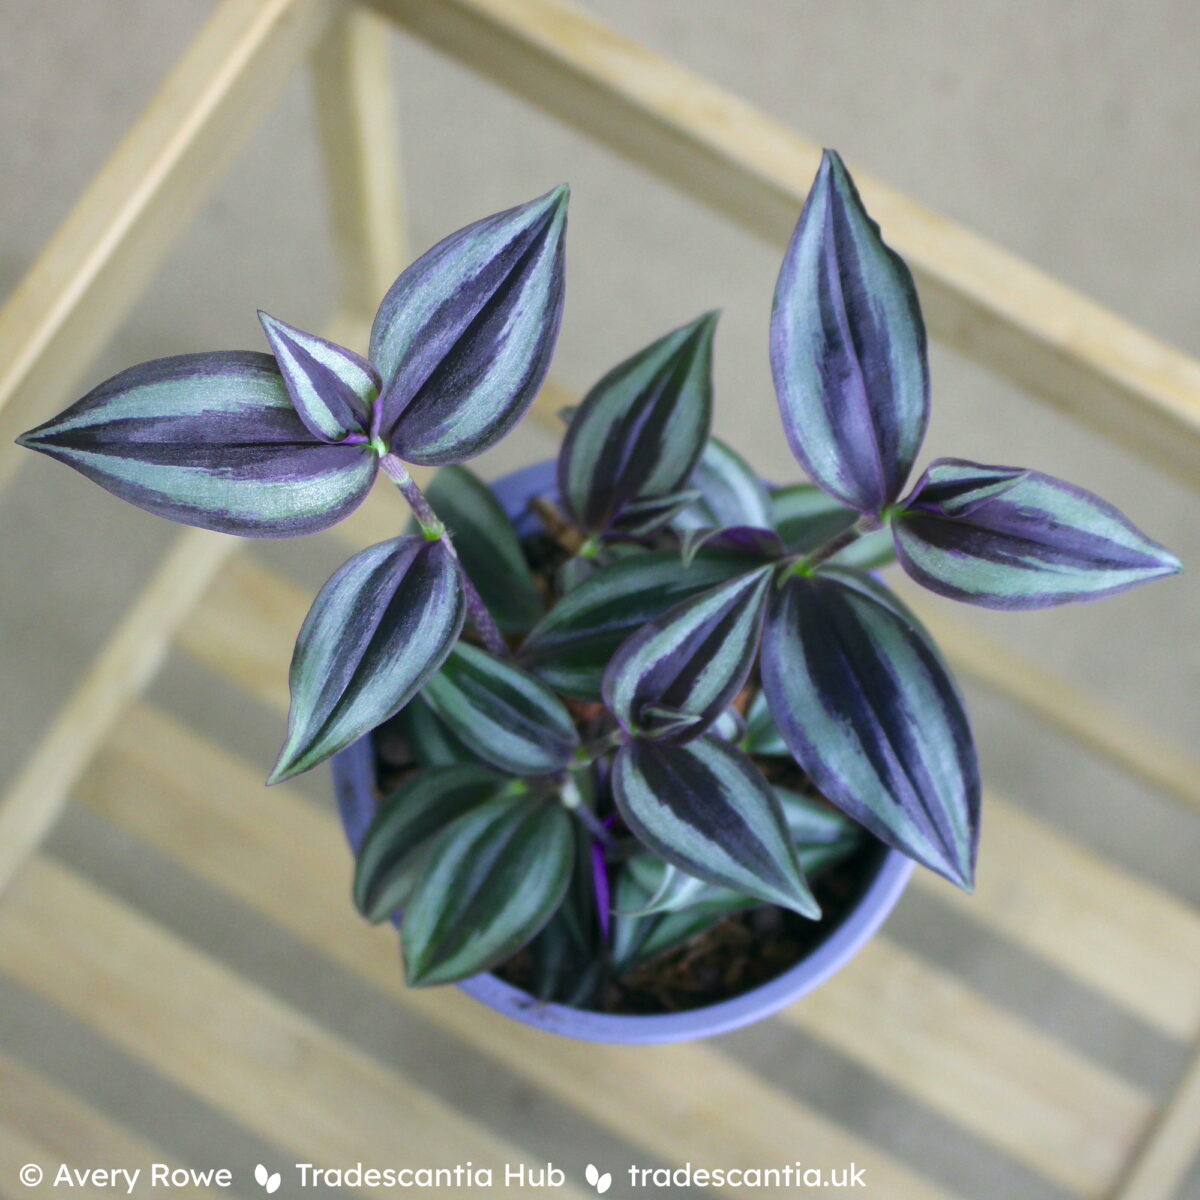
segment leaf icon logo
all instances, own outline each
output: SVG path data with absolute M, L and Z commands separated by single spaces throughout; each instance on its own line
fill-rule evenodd
M 279 1172 L 269 1173 L 267 1168 L 261 1163 L 255 1167 L 254 1175 L 256 1182 L 270 1195 L 279 1189 L 281 1182 L 281 1176 Z
M 588 1163 L 585 1169 L 585 1179 L 600 1195 L 608 1191 L 612 1183 L 611 1173 L 607 1172 L 601 1174 L 594 1164 Z

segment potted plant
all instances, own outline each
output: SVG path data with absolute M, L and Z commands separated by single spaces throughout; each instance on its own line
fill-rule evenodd
M 327 528 L 355 509 L 382 468 L 410 505 L 410 530 L 351 557 L 321 589 L 300 631 L 290 673 L 292 711 L 270 784 L 333 758 L 342 816 L 357 856 L 353 898 L 368 920 L 398 922 L 409 984 L 456 983 L 519 1019 L 580 1037 L 635 1042 L 705 1035 L 763 1016 L 820 982 L 875 931 L 916 862 L 970 889 L 979 830 L 979 773 L 959 693 L 926 631 L 876 573 L 893 557 L 918 584 L 964 602 L 1016 611 L 1097 598 L 1179 570 L 1178 561 L 1097 496 L 1038 471 L 940 458 L 905 490 L 928 423 L 929 389 L 923 324 L 910 271 L 880 237 L 839 157 L 827 152 L 784 259 L 771 319 L 770 354 L 785 436 L 811 482 L 770 489 L 734 451 L 711 437 L 713 313 L 699 317 L 618 364 L 569 412 L 560 456 L 488 487 L 460 464 L 502 438 L 525 414 L 548 370 L 562 307 L 566 187 L 455 232 L 402 272 L 377 311 L 368 359 L 260 313 L 271 353 L 192 354 L 133 366 L 19 440 L 74 467 L 120 497 L 173 520 L 249 537 L 290 537 Z M 407 465 L 441 467 L 423 493 Z

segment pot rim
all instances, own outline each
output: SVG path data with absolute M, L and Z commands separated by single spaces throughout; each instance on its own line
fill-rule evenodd
M 699 1039 L 724 1033 L 768 1017 L 822 984 L 856 955 L 889 916 L 908 882 L 915 864 L 895 849 L 887 848 L 873 877 L 853 907 L 814 950 L 775 978 L 732 998 L 685 1012 L 647 1015 L 603 1013 L 542 1001 L 489 973 L 460 982 L 459 989 L 488 1006 L 520 1022 L 548 1032 L 596 1043 L 649 1044 Z M 332 765 L 340 815 L 352 849 L 356 850 L 371 820 L 376 805 L 373 750 L 369 734 L 334 757 Z M 520 531 L 529 501 L 537 493 L 555 489 L 554 463 L 545 460 L 514 472 L 492 483 L 493 491 Z

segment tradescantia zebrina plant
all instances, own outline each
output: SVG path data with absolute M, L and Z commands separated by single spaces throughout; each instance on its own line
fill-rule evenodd
M 940 458 L 905 490 L 928 425 L 929 387 L 924 328 L 910 271 L 882 239 L 838 156 L 827 152 L 786 254 L 772 309 L 770 355 L 786 439 L 812 482 L 769 489 L 733 450 L 711 437 L 713 313 L 663 336 L 607 373 L 570 412 L 554 487 L 535 499 L 532 513 L 509 514 L 462 462 L 495 443 L 521 418 L 546 375 L 562 308 L 566 188 L 474 224 L 442 241 L 403 273 L 380 305 L 366 358 L 263 315 L 270 353 L 196 354 L 144 364 L 115 376 L 21 442 L 70 464 L 120 497 L 174 520 L 252 537 L 286 537 L 326 529 L 357 506 L 382 467 L 410 504 L 414 523 L 397 537 L 353 556 L 322 588 L 300 632 L 291 671 L 292 715 L 271 783 L 305 771 L 374 730 L 384 798 L 358 853 L 354 900 L 370 920 L 399 919 L 409 982 L 448 983 L 503 964 L 541 997 L 600 1007 L 618 982 L 741 911 L 772 905 L 816 921 L 823 882 L 876 838 L 966 889 L 972 886 L 979 822 L 979 771 L 962 702 L 932 640 L 875 570 L 893 559 L 917 582 L 947 597 L 1000 609 L 1030 609 L 1105 596 L 1180 569 L 1177 560 L 1097 496 L 1037 471 Z M 423 495 L 404 464 L 441 466 Z

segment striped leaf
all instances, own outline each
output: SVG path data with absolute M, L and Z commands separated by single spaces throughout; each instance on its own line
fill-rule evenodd
M 296 411 L 314 437 L 332 444 L 347 441 L 360 443 L 369 440 L 373 401 L 378 397 L 380 381 L 375 369 L 357 354 L 324 339 L 297 329 L 260 311 L 258 315 Z
M 423 695 L 428 704 L 463 744 L 488 763 L 517 775 L 549 774 L 561 770 L 571 759 L 579 741 L 572 718 L 561 701 L 541 681 L 513 664 L 504 662 L 467 643 L 459 643 L 450 654 L 440 672 L 427 682 Z
M 619 811 L 634 835 L 664 860 L 701 879 L 768 902 L 788 907 L 815 919 L 820 910 L 804 878 L 777 797 L 748 757 L 722 740 L 709 734 L 683 746 L 636 740 L 619 748 L 612 769 L 613 792 Z
M 790 758 L 790 753 L 778 730 L 772 717 L 763 692 L 759 689 L 755 694 L 747 710 L 745 734 L 741 742 L 742 750 L 753 756 Z
M 938 459 L 929 468 L 892 522 L 898 559 L 911 577 L 932 591 L 965 602 L 998 609 L 1026 610 L 1100 598 L 1181 570 L 1178 558 L 1143 534 L 1114 507 L 1088 491 L 1035 471 L 986 466 L 955 459 Z
M 770 561 L 784 556 L 786 548 L 778 534 L 771 529 L 753 526 L 729 526 L 725 527 L 688 528 L 683 531 L 680 544 L 680 555 L 685 566 L 689 565 L 699 550 L 706 547 L 711 551 L 738 553 L 760 561 Z
M 532 962 L 533 994 L 539 999 L 583 1008 L 598 1007 L 599 993 L 605 981 L 608 965 L 602 938 L 607 938 L 606 925 L 610 918 L 609 904 L 606 893 L 608 876 L 602 864 L 603 854 L 579 822 L 574 822 L 575 861 L 566 895 L 551 919 L 529 945 Z M 604 883 L 599 887 L 605 891 L 603 907 L 598 906 L 598 882 L 603 872 Z
M 755 906 L 761 902 L 726 887 L 705 882 L 647 852 L 631 856 L 618 871 L 611 943 L 613 963 L 621 973 L 658 954 L 674 948 L 709 929 L 716 918 Z M 861 842 L 862 830 L 840 814 L 807 797 L 776 788 L 804 875 L 812 880 L 850 856 Z
M 763 685 L 774 721 L 796 760 L 824 796 L 881 839 L 968 890 L 972 885 L 979 819 L 979 773 L 967 719 L 955 686 L 925 630 L 888 590 L 866 575 L 833 567 L 810 577 L 791 574 L 774 596 L 766 624 L 761 659 Z
M 774 528 L 790 552 L 797 553 L 810 553 L 850 528 L 858 518 L 858 514 L 812 485 L 803 484 L 774 490 L 771 497 Z M 896 560 L 892 537 L 889 528 L 882 527 L 860 536 L 832 557 L 831 561 L 839 565 L 868 570 L 884 566 Z
M 438 471 L 426 491 L 426 498 L 451 535 L 460 562 L 501 629 L 507 633 L 526 633 L 542 615 L 544 606 L 511 521 L 489 487 L 465 467 L 449 466 Z
M 314 435 L 297 414 L 273 357 L 249 351 L 175 356 L 138 365 L 107 380 L 60 415 L 19 437 L 19 443 L 66 463 L 118 497 L 155 514 L 177 522 L 249 537 L 286 537 L 316 532 L 339 522 L 360 504 L 375 478 L 378 456 L 365 445 L 332 445 Z
M 676 605 L 636 631 L 622 645 L 604 673 L 602 692 L 606 705 L 624 729 L 633 735 L 682 743 L 693 741 L 723 715 L 746 681 L 757 654 L 773 568 L 766 565 Z
M 382 376 L 380 429 L 392 453 L 406 462 L 431 465 L 459 462 L 478 454 L 502 438 L 524 414 L 545 377 L 557 337 L 563 302 L 564 244 L 568 190 L 564 185 L 533 201 L 479 221 L 446 238 L 405 270 L 387 293 L 376 316 L 370 340 L 370 357 Z
M 676 492 L 635 500 L 625 506 L 609 527 L 612 533 L 632 538 L 644 538 L 672 523 L 681 513 L 689 509 L 698 498 L 699 493 L 692 489 L 686 489 Z
M 409 986 L 425 986 L 460 981 L 500 964 L 534 937 L 561 904 L 573 871 L 575 848 L 571 818 L 557 801 L 533 796 L 501 797 L 479 804 L 444 827 L 422 854 L 422 865 L 403 917 L 401 937 L 406 979 Z
M 421 850 L 442 827 L 480 804 L 502 794 L 513 795 L 513 785 L 524 786 L 481 765 L 462 764 L 424 770 L 403 782 L 381 805 L 359 848 L 353 885 L 353 898 L 360 912 L 372 923 L 380 923 L 405 904 L 421 864 Z
M 748 571 L 760 564 L 742 555 L 701 551 L 686 569 L 674 550 L 635 554 L 604 566 L 566 594 L 532 631 L 520 652 L 521 663 L 554 689 L 577 698 L 599 700 L 602 677 L 609 660 L 627 636 L 680 601 Z
M 800 484 L 774 490 L 771 494 L 772 525 L 789 550 L 794 553 L 807 553 L 815 550 L 853 525 L 860 515 L 812 484 Z
M 929 410 L 925 333 L 912 276 L 903 262 L 881 239 L 878 225 L 867 215 L 854 184 L 837 154 L 827 150 L 785 257 L 777 286 L 771 324 L 771 363 L 785 430 L 794 455 L 817 484 L 853 509 L 878 515 L 899 496 L 924 436 Z
M 780 802 L 790 834 L 807 872 L 813 870 L 805 862 L 805 852 L 841 843 L 857 844 L 861 835 L 860 827 L 824 800 L 789 789 L 776 786 L 774 790 Z
M 413 761 L 424 767 L 438 767 L 467 762 L 473 763 L 477 761 L 475 754 L 456 737 L 433 711 L 420 694 L 411 699 L 393 720 L 406 741 Z
M 368 548 L 348 560 L 321 588 L 300 630 L 290 670 L 291 705 L 287 738 L 268 782 L 274 784 L 308 770 L 370 731 L 403 707 L 436 671 L 453 647 L 464 622 L 464 600 L 456 562 L 446 543 L 407 535 Z
M 689 486 L 700 492 L 700 499 L 675 520 L 677 529 L 734 526 L 771 527 L 773 523 L 770 496 L 765 485 L 739 454 L 719 439 L 709 438 L 689 481 Z
M 726 887 L 704 881 L 651 854 L 634 854 L 626 866 L 645 893 L 635 909 L 622 909 L 624 915 L 645 915 L 690 909 L 711 913 L 728 912 L 758 901 L 748 901 L 745 896 Z M 851 853 L 861 840 L 862 830 L 842 814 L 820 801 L 786 789 L 775 788 L 791 839 L 796 848 L 802 871 L 810 878 Z
M 716 313 L 709 313 L 661 338 L 610 371 L 590 391 L 572 417 L 558 460 L 558 486 L 564 505 L 579 527 L 599 532 L 608 531 L 631 503 L 679 492 L 696 466 L 709 432 L 712 404 L 711 362 Z

